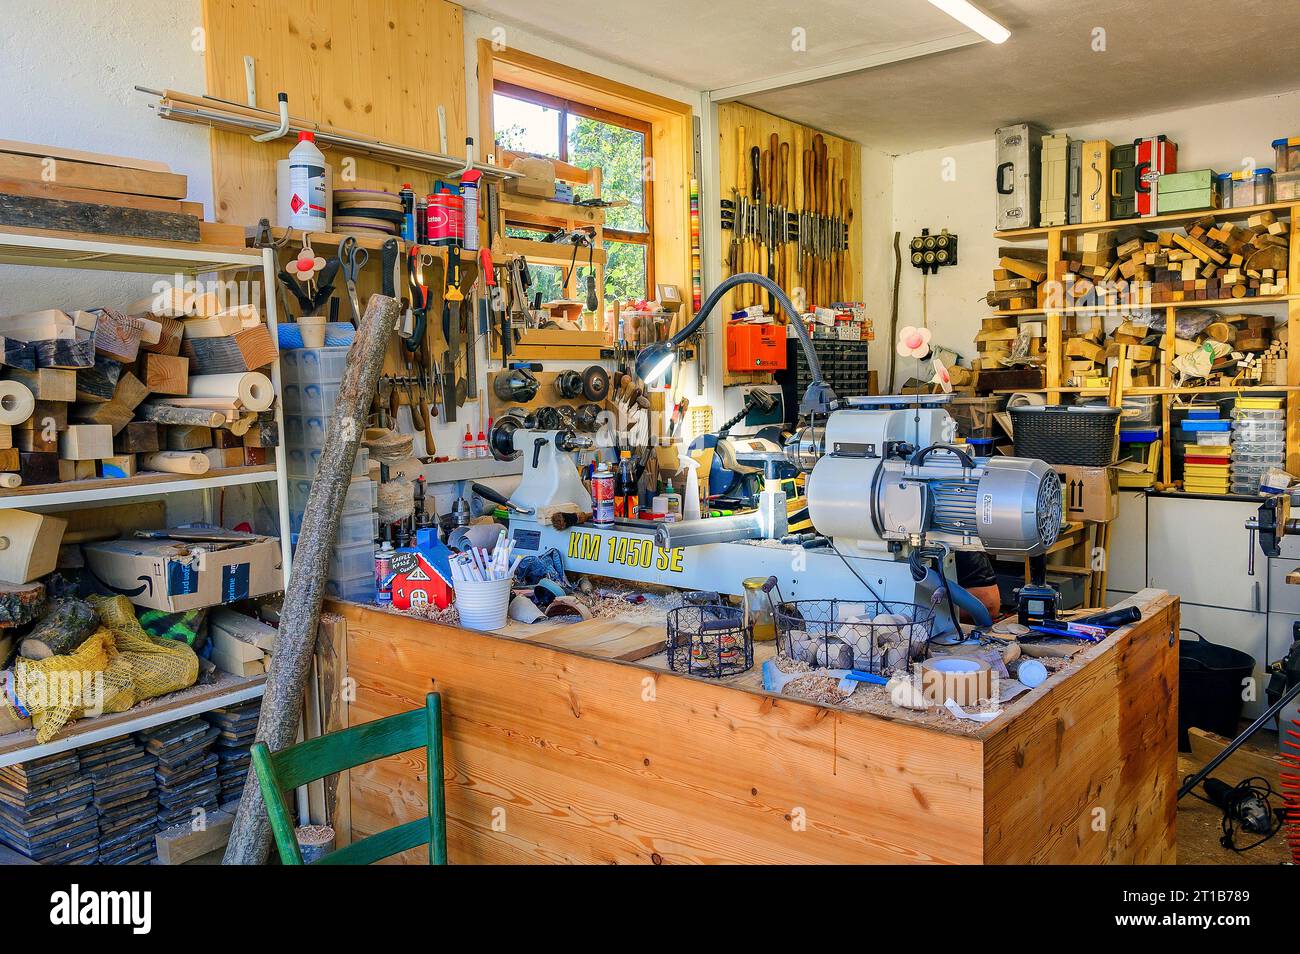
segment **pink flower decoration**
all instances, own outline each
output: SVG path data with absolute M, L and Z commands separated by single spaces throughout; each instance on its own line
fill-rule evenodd
M 899 330 L 896 348 L 897 354 L 903 357 L 909 357 L 924 358 L 930 351 L 931 331 L 927 328 L 918 328 L 911 326 L 905 326 Z

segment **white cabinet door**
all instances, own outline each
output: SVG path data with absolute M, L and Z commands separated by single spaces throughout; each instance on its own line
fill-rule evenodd
M 1300 535 L 1290 534 L 1282 537 L 1280 544 L 1281 556 L 1268 560 L 1269 568 L 1269 611 L 1300 615 L 1300 584 L 1288 584 L 1285 578 L 1292 571 L 1300 568 Z
M 1138 592 L 1146 586 L 1147 574 L 1147 494 L 1142 491 L 1120 490 L 1117 517 L 1110 525 L 1109 560 L 1107 586 L 1126 593 Z
M 1256 515 L 1257 504 L 1239 501 L 1151 496 L 1147 503 L 1148 537 L 1147 564 L 1147 585 L 1179 595 L 1184 603 L 1261 612 L 1268 607 L 1268 563 L 1261 553 L 1254 553 L 1255 575 L 1247 573 L 1251 547 L 1244 521 Z
M 1245 702 L 1242 713 L 1248 718 L 1255 718 L 1268 707 L 1264 699 L 1265 676 L 1264 669 L 1268 661 L 1268 635 L 1269 617 L 1264 614 L 1200 606 L 1182 603 L 1180 626 L 1198 632 L 1209 641 L 1241 650 L 1255 659 L 1254 700 Z M 1181 638 L 1195 638 L 1185 632 Z

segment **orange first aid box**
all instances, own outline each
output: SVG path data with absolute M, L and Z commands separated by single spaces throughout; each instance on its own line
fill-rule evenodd
M 727 369 L 734 372 L 782 370 L 786 368 L 786 326 L 771 324 L 731 324 L 727 330 Z

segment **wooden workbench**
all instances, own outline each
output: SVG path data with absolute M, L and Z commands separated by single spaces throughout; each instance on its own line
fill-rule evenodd
M 1007 706 L 996 720 L 984 726 L 937 725 L 825 707 L 765 693 L 751 680 L 729 686 L 666 672 L 653 656 L 633 663 L 499 634 L 479 633 L 355 605 L 331 604 L 347 623 L 347 673 L 356 683 L 347 721 L 353 725 L 416 707 L 430 689 L 443 693 L 450 859 L 455 863 L 587 862 L 592 863 L 827 862 L 856 863 L 1173 863 L 1175 848 L 1178 599 L 1161 595 L 1144 605 L 1144 619 L 1077 655 L 1071 665 Z M 360 838 L 425 812 L 423 757 L 414 752 L 354 769 L 346 783 L 352 838 Z

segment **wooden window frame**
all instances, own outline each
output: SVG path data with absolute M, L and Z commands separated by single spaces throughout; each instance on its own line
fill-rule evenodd
M 641 134 L 643 143 L 642 208 L 645 230 L 639 232 L 603 226 L 603 241 L 642 245 L 645 274 L 644 298 L 653 298 L 655 286 L 654 261 L 653 179 L 644 175 L 644 169 L 653 167 L 653 127 L 649 122 L 574 100 L 560 97 L 502 80 L 494 80 L 492 92 L 557 111 L 558 160 L 569 164 L 567 133 L 568 116 L 572 114 L 629 130 Z M 579 261 L 576 268 L 584 267 Z

